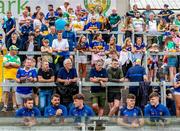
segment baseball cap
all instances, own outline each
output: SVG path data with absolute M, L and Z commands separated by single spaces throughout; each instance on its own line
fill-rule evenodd
M 12 50 L 17 50 L 20 49 L 15 46 L 16 45 L 11 45 L 13 46 L 10 46 L 9 50 L 11 51 Z
M 141 62 L 141 59 L 136 59 L 136 62 Z

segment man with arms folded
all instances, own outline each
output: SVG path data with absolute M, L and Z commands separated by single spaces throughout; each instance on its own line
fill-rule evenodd
M 14 45 L 13 45 L 9 47 L 10 52 L 8 54 L 3 57 L 3 61 L 4 73 L 5 82 L 10 83 L 15 82 L 17 69 L 19 68 L 21 63 L 20 59 L 17 55 L 18 48 Z M 4 106 L 2 110 L 1 111 L 5 112 L 7 111 L 8 103 L 9 94 L 11 89 L 12 89 L 12 98 L 14 111 L 16 108 L 16 100 L 15 95 L 16 87 L 3 87 L 3 96 L 4 100 L 3 102 Z

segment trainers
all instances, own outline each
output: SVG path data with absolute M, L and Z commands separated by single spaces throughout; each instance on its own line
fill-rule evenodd
M 6 112 L 7 111 L 7 107 L 3 107 L 1 111 L 4 112 Z

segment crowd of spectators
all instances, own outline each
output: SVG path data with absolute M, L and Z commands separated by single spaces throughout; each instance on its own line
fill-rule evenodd
M 4 78 L 5 82 L 30 83 L 38 82 L 43 83 L 57 82 L 57 88 L 47 87 L 3 87 L 3 107 L 2 111 L 7 111 L 8 107 L 8 100 L 11 89 L 12 93 L 13 108 L 16 112 L 17 116 L 66 116 L 95 116 L 93 115 L 103 116 L 104 114 L 106 95 L 106 82 L 123 82 L 127 81 L 134 82 L 148 82 L 167 81 L 174 82 L 174 86 L 168 90 L 167 97 L 169 104 L 168 109 L 162 105 L 159 106 L 159 95 L 154 93 L 150 95 L 150 105 L 145 106 L 149 100 L 142 104 L 139 93 L 139 89 L 144 89 L 145 84 L 140 88 L 133 85 L 129 87 L 129 94 L 127 97 L 127 106 L 122 108 L 126 104 L 121 102 L 121 90 L 126 89 L 123 87 L 108 87 L 108 94 L 109 116 L 113 116 L 120 112 L 120 116 L 130 117 L 137 116 L 142 116 L 141 109 L 144 110 L 144 116 L 166 116 L 175 115 L 180 116 L 180 77 L 179 73 L 180 61 L 180 57 L 176 55 L 165 55 L 160 57 L 157 55 L 151 55 L 148 59 L 148 74 L 143 66 L 144 56 L 146 52 L 154 53 L 163 52 L 180 52 L 180 14 L 176 14 L 165 4 L 162 10 L 157 15 L 148 4 L 144 12 L 139 11 L 137 5 L 134 5 L 132 10 L 128 11 L 122 18 L 114 8 L 110 15 L 103 14 L 102 7 L 100 6 L 90 9 L 90 12 L 82 8 L 81 5 L 77 5 L 76 9 L 72 8 L 69 2 L 65 2 L 64 5 L 54 9 L 53 5 L 48 5 L 48 13 L 42 12 L 40 6 L 37 6 L 35 12 L 31 12 L 31 8 L 27 5 L 17 22 L 9 10 L 2 20 L 5 41 L 3 43 L 3 35 L 0 33 L 0 46 L 1 54 L 4 55 L 3 61 L 4 73 Z M 92 97 L 92 108 L 84 104 L 84 95 L 78 93 L 78 88 L 77 84 L 79 80 L 93 82 L 101 86 L 92 86 L 90 90 Z M 143 123 L 142 119 L 138 124 L 131 120 L 119 120 L 119 123 L 125 125 L 131 123 L 133 127 L 141 126 Z M 26 51 L 28 52 L 41 51 L 43 55 L 37 55 L 29 54 L 25 56 L 18 55 L 18 51 Z M 154 33 L 160 32 L 161 36 L 147 36 L 147 42 L 144 41 L 143 34 L 137 34 L 141 32 Z M 119 31 L 123 32 L 123 39 L 119 40 L 118 34 L 108 34 L 112 31 Z M 148 95 L 152 92 L 160 92 L 152 86 L 151 91 L 144 92 Z M 89 75 L 87 69 L 89 59 L 91 62 L 91 67 Z M 78 56 L 74 57 L 71 52 L 80 51 Z M 74 67 L 74 62 L 78 62 L 79 66 L 78 71 Z M 86 31 L 89 35 L 77 33 L 80 31 Z M 91 57 L 87 56 L 87 52 L 91 52 Z M 135 107 L 135 101 L 140 108 Z M 96 32 L 104 32 L 102 35 Z M 135 37 L 131 37 L 135 31 Z M 175 98 L 172 97 L 173 91 Z

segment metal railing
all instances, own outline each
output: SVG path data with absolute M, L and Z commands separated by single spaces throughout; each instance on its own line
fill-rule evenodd
M 166 86 L 173 86 L 173 83 L 161 82 L 153 82 L 152 81 L 151 86 L 160 86 L 161 88 L 161 100 L 164 105 L 166 105 Z M 1 86 L 33 86 L 37 87 L 46 86 L 54 87 L 57 85 L 54 83 L 26 83 L 22 84 L 8 83 L 2 83 Z M 148 73 L 147 63 L 147 59 L 149 55 L 180 55 L 180 52 L 166 52 L 152 53 L 146 52 L 145 55 L 145 61 L 144 65 L 146 70 L 146 73 Z M 131 86 L 133 83 L 133 86 L 139 86 L 139 83 L 137 82 L 128 82 L 118 83 L 108 82 L 107 84 L 107 88 L 109 86 Z M 79 81 L 78 83 L 79 89 L 80 94 L 82 91 L 82 86 L 96 86 L 98 85 L 90 82 L 85 82 Z M 40 51 L 36 52 L 19 51 L 19 55 L 42 55 L 46 53 L 41 53 Z M 162 34 L 162 32 L 149 33 L 145 32 L 133 32 L 133 37 L 135 33 L 136 34 L 142 34 L 146 36 L 154 35 L 152 36 L 158 36 Z M 125 34 L 122 32 L 115 31 L 117 32 L 108 32 L 109 35 L 110 34 Z M 77 32 L 77 34 L 91 34 L 90 32 L 84 31 L 80 31 L 82 32 Z M 76 55 L 77 58 L 79 56 L 79 52 L 78 51 L 76 52 L 70 52 L 71 55 Z M 75 66 L 78 72 L 78 64 L 79 64 L 76 60 L 75 62 Z M 98 31 L 94 33 L 108 34 L 107 33 L 107 32 L 100 32 Z M 93 53 L 89 52 L 84 53 L 87 55 L 91 55 Z M 52 55 L 57 55 L 57 53 L 53 53 Z M 78 75 L 79 77 L 79 74 Z

